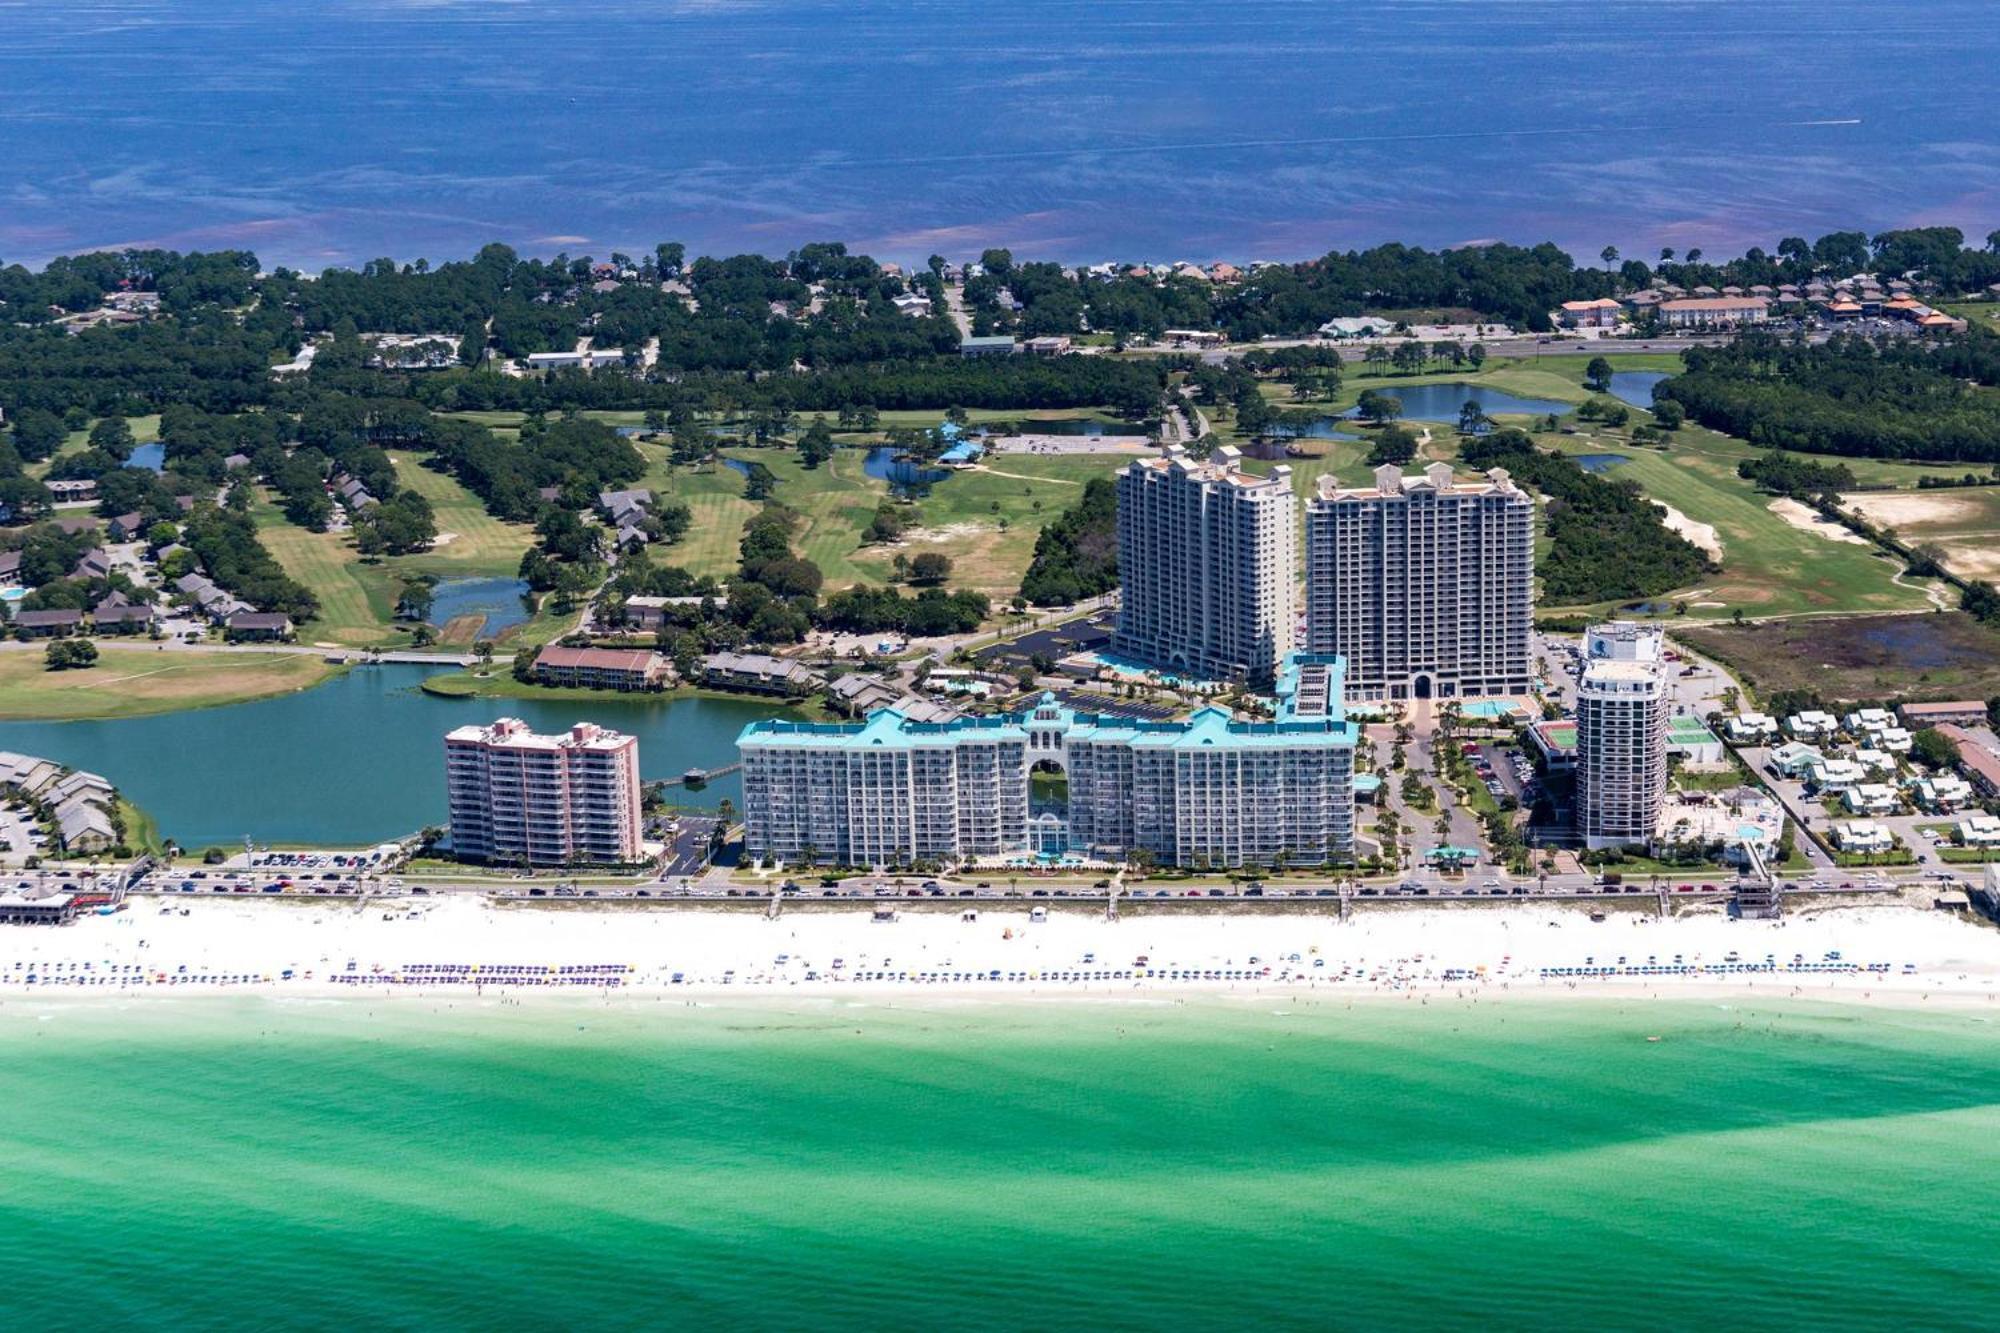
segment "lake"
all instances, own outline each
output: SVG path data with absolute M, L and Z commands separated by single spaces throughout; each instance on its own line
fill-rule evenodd
M 393 665 L 357 668 L 308 691 L 224 707 L 110 721 L 0 722 L 0 748 L 38 755 L 103 774 L 158 820 L 164 833 L 189 847 L 238 842 L 246 836 L 260 841 L 362 846 L 444 821 L 443 735 L 453 727 L 516 715 L 543 732 L 561 731 L 582 719 L 632 733 L 640 739 L 641 772 L 648 779 L 677 777 L 691 766 L 715 767 L 735 760 L 734 739 L 746 722 L 787 712 L 759 702 L 704 698 L 595 700 L 448 699 L 423 693 L 417 686 L 435 667 Z M 731 774 L 689 799 L 711 807 L 724 796 L 740 802 L 740 782 Z
M 1629 1 L 1471 5 L 1450 0 L 1243 0 L 1222 13 L 1195 0 L 1126 5 L 870 0 L 602 0 L 588 8 L 588 40 L 574 40 L 577 9 L 554 0 L 350 0 L 306 7 L 280 0 L 122 0 L 115 5 L 16 0 L 6 12 L 6 106 L 0 136 L 10 193 L 0 228 L 0 258 L 21 263 L 95 246 L 254 247 L 266 268 L 468 256 L 493 239 L 537 255 L 639 253 L 668 238 L 716 255 L 836 239 L 909 264 L 1005 244 L 1018 255 L 1067 260 L 1292 259 L 1394 239 L 1435 246 L 1552 239 L 1589 264 L 1607 242 L 1650 261 L 1662 244 L 1720 254 L 1798 234 L 1948 222 L 1983 237 L 2000 174 L 1992 151 L 2000 31 L 1985 0 L 1888 7 L 1857 0 L 1777 0 L 1741 9 Z
M 1613 453 L 1594 453 L 1573 456 L 1575 461 L 1586 471 L 1596 474 L 1606 473 L 1630 461 L 1630 456 Z
M 1369 385 L 1376 391 L 1399 399 L 1403 405 L 1402 417 L 1407 420 L 1457 423 L 1462 406 L 1469 401 L 1477 403 L 1489 416 L 1502 414 L 1561 415 L 1573 412 L 1575 405 L 1562 401 L 1518 396 L 1487 385 L 1461 382 L 1403 385 Z M 1358 415 L 1358 409 L 1347 414 L 1351 418 Z
M 1653 390 L 1656 385 L 1672 377 L 1669 373 L 1653 371 L 1618 371 L 1613 374 L 1609 388 L 1610 394 L 1626 403 L 1650 411 L 1653 405 Z
M 893 490 L 899 493 L 926 491 L 930 486 L 949 477 L 952 470 L 940 467 L 928 467 L 911 460 L 898 458 L 899 448 L 887 445 L 879 445 L 868 448 L 864 461 L 864 475 L 887 482 Z
M 128 465 L 135 468 L 153 471 L 157 473 L 163 471 L 164 463 L 164 444 L 158 440 L 137 445 L 134 449 L 128 461 Z
M 465 577 L 439 580 L 434 586 L 430 623 L 440 627 L 459 617 L 480 616 L 483 623 L 473 632 L 484 637 L 494 636 L 530 620 L 532 613 L 524 598 L 530 592 L 526 581 L 505 577 Z
M 1367 438 L 1343 427 L 1351 425 L 1354 418 L 1350 415 L 1345 417 L 1317 416 L 1300 425 L 1273 425 L 1267 428 L 1266 433 L 1275 437 L 1357 441 Z

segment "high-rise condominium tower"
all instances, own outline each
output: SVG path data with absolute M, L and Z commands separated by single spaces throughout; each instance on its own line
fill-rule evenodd
M 486 727 L 467 725 L 446 736 L 447 786 L 452 849 L 461 857 L 504 864 L 559 865 L 582 861 L 632 863 L 643 857 L 637 739 L 588 724 L 579 724 L 563 735 L 536 735 L 519 719 L 503 718 Z
M 1114 649 L 1121 655 L 1195 678 L 1270 682 L 1293 645 L 1296 610 L 1296 503 L 1287 466 L 1262 477 L 1242 471 L 1240 451 L 1232 447 L 1217 448 L 1204 464 L 1176 445 L 1162 457 L 1133 462 L 1118 478 L 1118 534 L 1122 602 Z
M 1477 483 L 1455 481 L 1450 464 L 1436 463 L 1420 477 L 1407 477 L 1395 466 L 1377 468 L 1374 487 L 1343 489 L 1325 475 L 1307 509 L 1306 650 L 1318 654 L 1339 654 L 1347 660 L 1350 696 L 1360 701 L 1523 694 L 1530 688 L 1533 604 L 1534 516 L 1533 499 L 1498 469 Z
M 1579 831 L 1592 848 L 1650 844 L 1658 832 L 1668 779 L 1669 698 L 1663 659 L 1663 635 L 1659 627 L 1624 621 L 1590 628 L 1585 639 L 1585 665 L 1579 687 L 1577 713 L 1576 814 Z

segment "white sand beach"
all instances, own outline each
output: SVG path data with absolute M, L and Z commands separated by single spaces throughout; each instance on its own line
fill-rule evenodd
M 956 992 L 1109 995 L 1146 991 L 1303 989 L 1388 995 L 1756 992 L 1901 1002 L 1959 1002 L 2000 1007 L 2000 932 L 1950 915 L 1896 905 L 1795 912 L 1780 922 L 1734 921 L 1718 913 L 1668 919 L 1619 910 L 1596 922 L 1584 910 L 1512 904 L 1362 911 L 1349 921 L 1312 913 L 1129 915 L 1115 922 L 1080 907 L 1034 922 L 1027 911 L 903 911 L 895 921 L 875 922 L 868 911 L 793 911 L 775 920 L 747 912 L 505 905 L 458 897 L 411 905 L 137 901 L 119 915 L 87 917 L 66 928 L 15 927 L 0 934 L 0 1004 L 49 991 L 128 995 L 238 992 L 419 994 Z

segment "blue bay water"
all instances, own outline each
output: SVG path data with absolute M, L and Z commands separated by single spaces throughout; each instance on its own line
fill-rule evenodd
M 643 778 L 676 778 L 692 767 L 715 768 L 735 761 L 734 739 L 747 721 L 785 714 L 785 709 L 751 700 L 693 697 L 602 700 L 442 698 L 421 692 L 419 682 L 437 668 L 392 665 L 354 669 L 310 690 L 222 707 L 106 721 L 0 722 L 0 748 L 39 755 L 104 775 L 158 822 L 163 834 L 190 848 L 241 841 L 357 846 L 396 837 L 444 820 L 443 736 L 455 727 L 516 715 L 541 732 L 562 732 L 578 721 L 591 721 L 638 736 Z M 711 807 L 724 798 L 741 802 L 740 779 L 729 774 L 684 801 Z
M 1991 1184 L 2000 1168 L 2000 1034 L 1981 1017 L 1945 1012 L 1655 1003 L 1205 1001 L 1184 1005 L 538 1004 L 482 1008 L 425 1001 L 68 1003 L 35 997 L 0 1008 L 0 1253 L 11 1270 L 3 1305 L 14 1327 L 905 1327 L 1982 1328 L 2000 1295 Z
M 1 259 L 30 261 L 95 245 L 252 246 L 269 262 L 304 266 L 459 255 L 495 238 L 529 252 L 607 253 L 679 238 L 699 250 L 780 252 L 807 240 L 843 238 L 891 259 L 970 255 L 989 244 L 1062 259 L 1290 258 L 1394 238 L 1437 246 L 1488 238 L 1558 241 L 1585 258 L 1609 242 L 1649 259 L 1661 244 L 1719 254 L 1793 234 L 1949 221 L 1983 237 L 2000 203 L 2000 155 L 1990 117 L 2000 94 L 2000 28 L 1984 0 L 1886 6 L 1855 0 L 1511 0 L 1244 0 L 1223 10 L 1191 0 L 1133 3 L 844 0 L 601 0 L 582 9 L 553 0 L 339 0 L 306 7 L 278 0 L 19 0 L 6 6 L 0 56 Z

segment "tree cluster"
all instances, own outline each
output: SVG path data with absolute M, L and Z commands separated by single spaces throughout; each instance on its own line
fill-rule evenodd
M 1509 429 L 1463 440 L 1459 456 L 1468 467 L 1506 469 L 1515 480 L 1544 494 L 1551 551 L 1538 566 L 1547 600 L 1556 604 L 1581 604 L 1655 596 L 1694 582 L 1715 569 L 1705 552 L 1664 526 L 1664 511 L 1646 498 L 1636 483 L 1592 475 L 1563 453 L 1539 451 L 1524 432 Z

